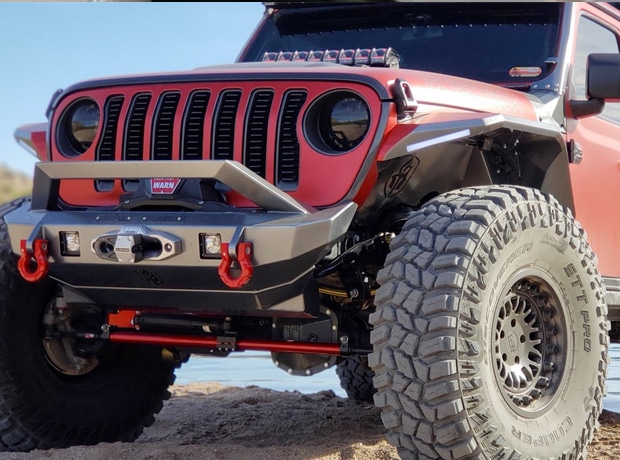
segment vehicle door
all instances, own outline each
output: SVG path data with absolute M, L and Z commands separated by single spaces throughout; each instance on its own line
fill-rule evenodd
M 569 146 L 573 140 L 572 157 L 578 157 L 583 152 L 581 160 L 573 161 L 570 166 L 576 217 L 586 230 L 590 243 L 599 259 L 599 268 L 603 276 L 620 277 L 620 258 L 616 254 L 620 245 L 620 150 L 620 103 L 606 102 L 601 113 L 578 116 L 571 116 L 570 101 L 584 101 L 588 99 L 586 92 L 587 56 L 591 53 L 618 53 L 620 32 L 617 26 L 605 20 L 605 16 L 601 10 L 586 4 L 577 15 L 578 26 L 575 37 L 573 66 L 569 78 L 569 87 L 567 93 L 567 112 L 566 127 Z

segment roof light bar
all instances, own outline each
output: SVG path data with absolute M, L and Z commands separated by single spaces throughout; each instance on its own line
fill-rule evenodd
M 386 48 L 341 49 L 316 50 L 306 51 L 297 51 L 265 52 L 261 62 L 319 62 L 338 63 L 343 65 L 360 66 L 398 67 L 400 60 L 398 53 L 390 47 Z

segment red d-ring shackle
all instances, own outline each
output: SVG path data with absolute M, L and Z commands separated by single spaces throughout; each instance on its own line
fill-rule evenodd
M 236 246 L 237 258 L 241 271 L 240 275 L 234 279 L 230 273 L 230 269 L 232 262 L 232 258 L 228 250 L 229 243 L 222 243 L 221 248 L 222 259 L 218 267 L 218 273 L 222 281 L 230 288 L 238 288 L 248 283 L 253 273 L 253 267 L 251 263 L 252 249 L 252 243 L 240 243 Z
M 21 275 L 26 281 L 33 282 L 37 282 L 46 276 L 49 270 L 48 253 L 48 242 L 44 239 L 35 239 L 33 245 L 33 252 L 28 251 L 27 246 L 27 240 L 20 240 L 20 247 L 21 255 L 18 261 L 18 269 Z M 31 271 L 31 265 L 34 258 L 35 268 Z

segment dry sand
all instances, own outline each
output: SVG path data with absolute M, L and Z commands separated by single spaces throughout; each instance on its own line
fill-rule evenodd
M 0 453 L 0 459 L 107 460 L 157 460 L 162 459 L 193 460 L 390 460 L 398 458 L 396 451 L 384 439 L 384 431 L 378 410 L 370 404 L 364 404 L 336 396 L 331 390 L 308 395 L 297 392 L 281 392 L 252 386 L 247 388 L 227 387 L 217 384 L 207 383 L 171 387 L 173 395 L 154 422 L 135 443 L 118 443 L 23 453 Z M 605 411 L 600 419 L 601 425 L 587 459 L 620 459 L 620 414 Z

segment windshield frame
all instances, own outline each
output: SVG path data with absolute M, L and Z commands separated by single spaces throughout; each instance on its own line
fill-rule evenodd
M 268 9 L 264 17 L 238 58 L 238 62 L 257 62 L 265 51 L 310 51 L 307 46 L 297 50 L 285 45 L 285 41 L 280 39 L 280 29 L 294 28 L 295 18 L 301 16 L 306 23 L 312 22 L 314 28 L 328 27 L 326 29 L 335 28 L 341 23 L 340 29 L 345 28 L 351 22 L 350 18 L 355 15 L 357 21 L 365 22 L 366 27 L 375 27 L 378 21 L 392 21 L 396 27 L 400 16 L 394 9 L 411 14 L 428 11 L 444 14 L 457 24 L 464 12 L 473 18 L 486 16 L 494 27 L 491 16 L 506 17 L 508 12 L 515 12 L 510 21 L 523 25 L 527 23 L 528 14 L 550 17 L 554 33 L 548 41 L 549 45 L 540 54 L 546 50 L 548 55 L 544 59 L 540 56 L 536 62 L 541 69 L 541 75 L 512 77 L 508 75 L 508 68 L 501 78 L 482 78 L 478 75 L 466 75 L 457 73 L 463 69 L 455 65 L 456 72 L 435 70 L 426 66 L 417 66 L 402 62 L 401 67 L 449 74 L 508 87 L 543 86 L 548 89 L 557 89 L 557 83 L 550 86 L 545 83 L 551 79 L 557 81 L 556 71 L 559 66 L 558 57 L 563 49 L 562 23 L 566 18 L 565 3 L 547 2 L 535 4 L 514 3 L 474 4 L 448 4 L 439 2 L 426 4 L 412 3 L 369 4 L 365 3 L 353 4 L 349 3 L 302 6 L 297 5 L 281 9 Z M 390 19 L 385 19 L 388 15 L 377 19 L 378 7 L 390 12 Z M 386 47 L 385 43 L 376 43 L 377 47 Z M 468 52 L 467 56 L 475 56 L 475 52 Z M 401 24 L 400 29 L 410 33 Z M 522 62 L 515 67 L 524 67 Z M 394 50 L 399 51 L 397 46 L 393 46 Z M 293 35 L 299 35 L 295 29 Z M 334 48 L 338 47 L 338 43 L 334 43 Z M 486 9 L 481 14 L 480 8 Z

